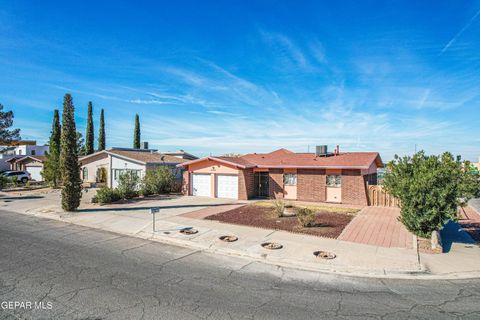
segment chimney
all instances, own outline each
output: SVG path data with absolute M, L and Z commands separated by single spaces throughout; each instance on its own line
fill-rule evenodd
M 327 155 L 327 151 L 328 149 L 327 145 L 318 145 L 320 146 L 316 146 L 316 155 L 317 157 L 321 156 L 325 156 Z
M 340 151 L 340 149 L 338 148 L 340 148 L 338 144 L 336 147 L 335 154 L 338 155 L 339 155 Z
M 149 149 L 149 145 L 148 142 L 144 141 L 143 143 L 142 141 L 141 148 L 142 149 L 148 150 Z

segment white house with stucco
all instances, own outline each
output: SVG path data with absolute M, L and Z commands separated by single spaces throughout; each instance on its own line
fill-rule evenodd
M 83 157 L 79 159 L 81 173 L 81 177 L 84 183 L 96 184 L 97 183 L 103 183 L 107 186 L 113 188 L 117 187 L 119 178 L 122 173 L 127 171 L 136 172 L 141 179 L 148 170 L 154 170 L 160 166 L 167 166 L 171 169 L 177 180 L 182 180 L 182 169 L 175 167 L 179 164 L 188 161 L 179 157 L 164 154 L 160 153 L 155 150 L 145 149 L 113 148 L 111 149 L 102 151 Z

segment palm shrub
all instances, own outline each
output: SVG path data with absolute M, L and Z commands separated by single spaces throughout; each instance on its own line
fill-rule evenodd
M 117 189 L 119 194 L 122 199 L 130 199 L 138 196 L 138 192 L 140 179 L 137 173 L 133 171 L 126 171 L 121 173 L 119 177 L 119 181 Z
M 430 237 L 432 232 L 436 230 L 441 230 L 446 223 L 451 220 L 456 221 L 458 205 L 465 203 L 471 198 L 479 194 L 480 187 L 478 175 L 472 173 L 459 159 L 455 159 L 450 153 L 446 152 L 440 156 L 433 155 L 428 156 L 422 151 L 417 153 L 412 157 L 407 156 L 402 158 L 396 156 L 387 166 L 387 172 L 384 178 L 384 184 L 386 191 L 400 200 L 401 206 L 401 215 L 399 219 L 409 231 L 421 237 Z
M 145 196 L 153 194 L 162 194 L 169 193 L 172 189 L 175 182 L 175 178 L 171 170 L 166 166 L 161 166 L 155 170 L 151 170 L 147 171 L 144 178 L 142 182 L 141 193 Z
M 312 226 L 315 221 L 316 217 L 316 215 L 314 211 L 308 208 L 302 208 L 298 210 L 297 214 L 297 218 L 300 224 L 304 227 L 308 227 Z

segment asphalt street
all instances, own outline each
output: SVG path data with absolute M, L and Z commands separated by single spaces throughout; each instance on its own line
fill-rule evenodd
M 0 210 L 0 319 L 368 319 L 480 319 L 480 280 L 439 281 L 397 280 L 354 278 L 287 269 L 250 261 L 242 258 L 220 256 L 92 229 Z

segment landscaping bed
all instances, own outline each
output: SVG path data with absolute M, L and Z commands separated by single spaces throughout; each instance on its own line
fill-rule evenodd
M 210 216 L 206 217 L 205 219 L 218 221 L 226 223 L 256 227 L 277 230 L 282 230 L 292 232 L 331 238 L 337 238 L 354 217 L 354 215 L 358 210 L 352 209 L 346 210 L 342 208 L 335 210 L 337 208 L 317 207 L 312 207 L 315 212 L 315 219 L 313 224 L 308 227 L 303 227 L 299 222 L 296 216 L 280 217 L 276 214 L 274 207 L 263 202 L 263 203 L 248 205 Z

